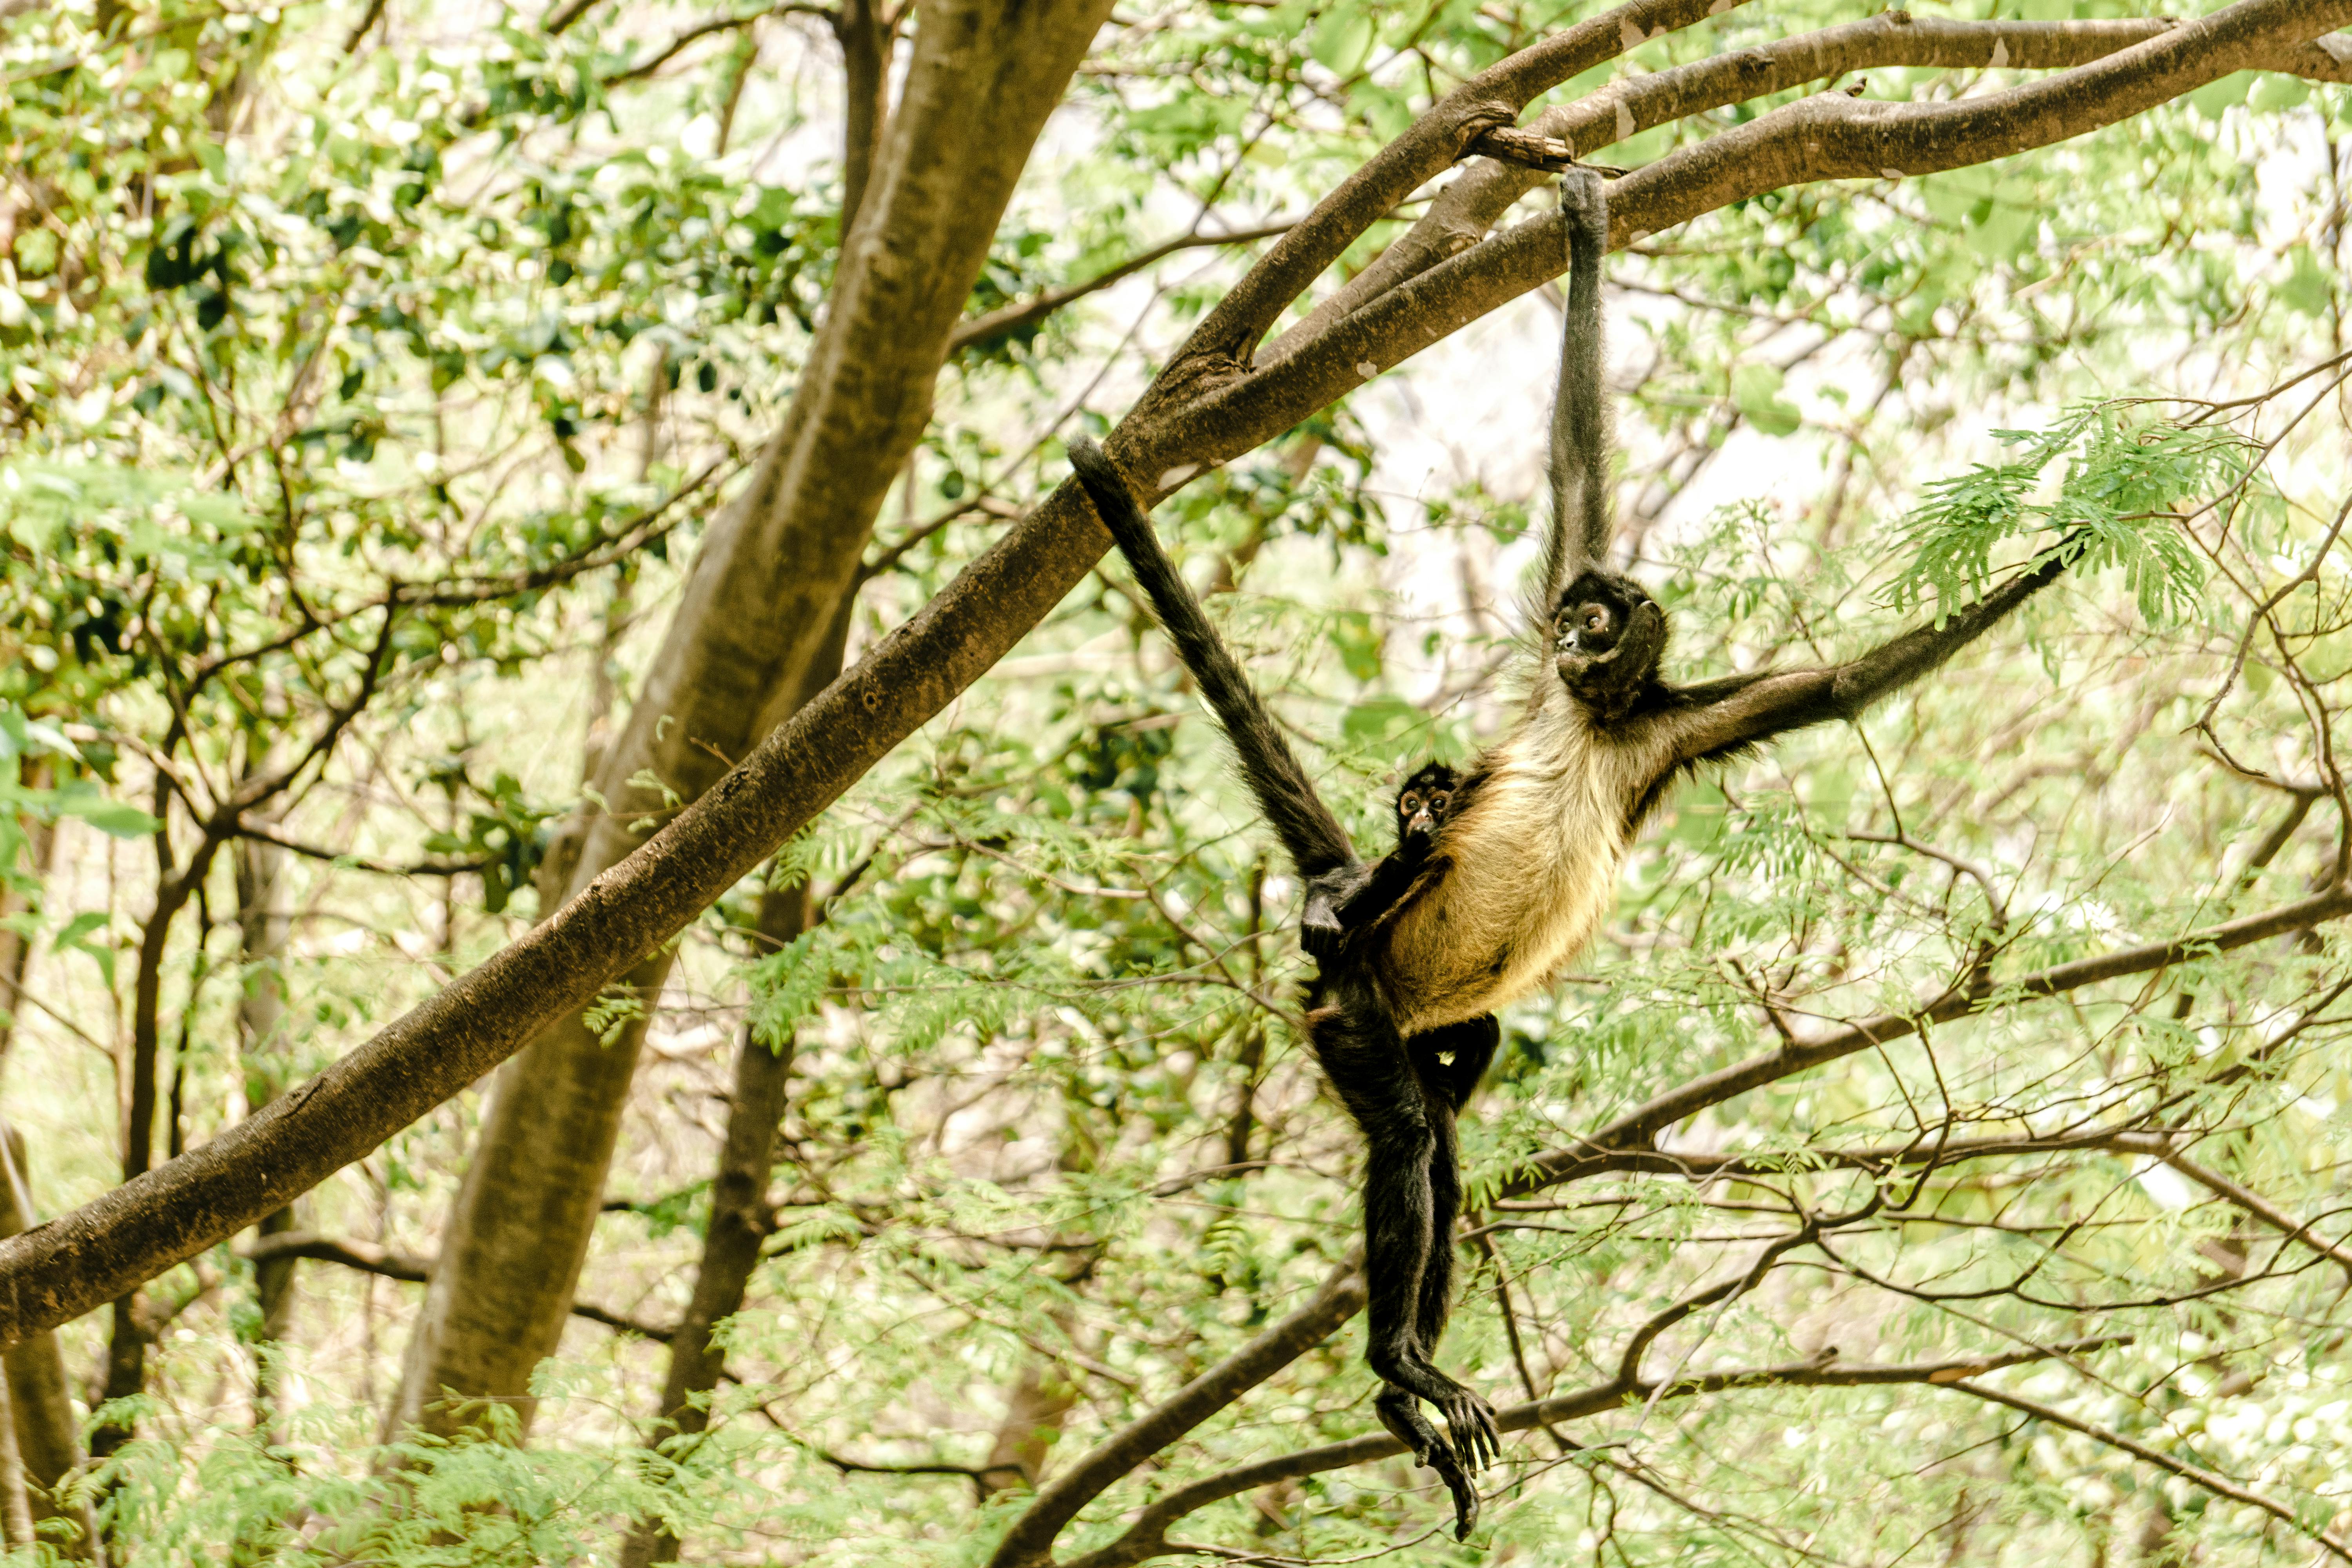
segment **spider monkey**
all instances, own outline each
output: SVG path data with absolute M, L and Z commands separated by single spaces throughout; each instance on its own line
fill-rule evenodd
M 1500 1038 L 1496 1020 L 1488 1015 L 1404 1041 L 1407 1062 L 1421 1091 L 1418 1116 L 1401 1128 L 1382 1106 L 1349 1104 L 1370 1142 L 1395 1142 L 1428 1147 L 1421 1182 L 1425 1183 L 1428 1234 L 1445 1240 L 1428 1248 L 1412 1312 L 1412 1335 L 1424 1361 L 1433 1354 L 1451 1308 L 1453 1253 L 1450 1244 L 1460 1199 L 1457 1119 L 1489 1067 Z M 1394 805 L 1397 847 L 1373 867 L 1347 867 L 1311 880 L 1302 921 L 1302 946 L 1328 971 L 1344 961 L 1345 947 L 1355 934 L 1378 924 L 1418 879 L 1459 794 L 1462 777 L 1455 767 L 1433 761 L 1423 765 L 1401 785 Z M 1457 1539 L 1465 1539 L 1476 1522 L 1480 1500 L 1459 1455 L 1422 1416 L 1412 1391 L 1388 1381 L 1373 1403 L 1383 1425 L 1412 1451 L 1417 1463 L 1436 1469 L 1448 1488 L 1456 1510 Z M 1389 1238 L 1388 1250 L 1413 1246 L 1417 1237 Z M 1326 1061 L 1327 1073 L 1337 1085 L 1349 1077 Z M 1420 1206 L 1408 1193 L 1404 1213 L 1414 1214 Z M 1368 1234 L 1375 1215 L 1368 1186 Z
M 1324 960 L 1335 957 L 1349 933 L 1370 923 L 1391 908 L 1412 884 L 1434 845 L 1461 780 L 1457 768 L 1433 760 L 1423 765 L 1401 785 L 1393 808 L 1397 831 L 1396 848 L 1372 868 L 1350 868 L 1318 880 L 1309 889 L 1301 921 L 1301 944 L 1310 956 Z
M 1491 1407 L 1431 1361 L 1449 1303 L 1452 1221 L 1459 1201 L 1452 1117 L 1467 1093 L 1460 1071 L 1492 1056 L 1496 1009 L 1547 986 L 1589 942 L 1608 909 L 1636 832 L 1685 772 L 1742 754 L 1790 730 L 1861 714 L 1871 703 L 1929 673 L 2062 574 L 2080 550 L 2071 538 L 1975 604 L 1835 667 L 1769 670 L 1678 686 L 1659 677 L 1668 633 L 1664 611 L 1636 581 L 1602 566 L 1614 522 L 1601 377 L 1600 276 L 1608 237 L 1605 195 L 1597 174 L 1579 168 L 1562 180 L 1570 285 L 1549 444 L 1553 512 L 1535 609 L 1535 666 L 1522 714 L 1458 784 L 1433 847 L 1400 894 L 1380 909 L 1359 912 L 1349 895 L 1373 882 L 1260 701 L 1161 548 L 1117 466 L 1089 439 L 1069 446 L 1076 473 L 1223 727 L 1244 776 L 1315 898 L 1370 920 L 1341 937 L 1307 991 L 1309 1046 L 1364 1137 L 1368 1363 L 1385 1385 L 1374 1404 L 1383 1424 L 1445 1479 L 1455 1500 L 1457 1537 L 1467 1538 L 1478 1509 L 1467 1476 L 1500 1451 Z M 1439 1438 L 1413 1401 L 1436 1405 L 1453 1439 Z

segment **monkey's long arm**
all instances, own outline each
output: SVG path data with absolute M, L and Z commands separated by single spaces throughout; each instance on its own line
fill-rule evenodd
M 1602 326 L 1600 280 L 1610 232 L 1605 185 L 1596 171 L 1577 167 L 1562 176 L 1559 199 L 1568 221 L 1570 268 L 1558 380 L 1549 434 L 1549 473 L 1553 506 L 1546 554 L 1542 605 L 1547 615 L 1561 590 L 1583 570 L 1604 562 L 1614 529 L 1614 511 L 1608 471 L 1611 432 L 1602 385 Z
M 1339 900 L 1336 913 L 1342 926 L 1351 931 L 1378 918 L 1402 900 L 1417 880 L 1433 870 L 1431 860 L 1394 853 L 1374 865 L 1362 883 Z
M 1246 781 L 1303 879 L 1356 864 L 1356 858 L 1345 832 L 1321 800 L 1250 683 L 1208 622 L 1191 589 L 1166 553 L 1116 466 L 1095 442 L 1083 436 L 1073 438 L 1067 451 L 1079 479 L 1227 734 Z
M 2053 550 L 2041 563 L 1937 626 L 1919 626 L 1847 663 L 1836 667 L 1740 677 L 1684 688 L 1675 693 L 1679 710 L 1665 717 L 1673 744 L 1672 767 L 1724 757 L 1792 730 L 1835 719 L 1853 719 L 1879 699 L 1927 674 L 2063 574 L 2073 558 L 2070 539 Z

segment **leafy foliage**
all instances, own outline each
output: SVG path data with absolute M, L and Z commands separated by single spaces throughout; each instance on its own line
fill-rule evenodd
M 1609 929 L 1553 992 L 1517 1008 L 1464 1135 L 1475 1218 L 1444 1360 L 1500 1402 L 1610 1389 L 1643 1325 L 1729 1280 L 1637 1357 L 1651 1384 L 1514 1439 L 1477 1540 L 1452 1544 L 1428 1472 L 1351 1462 L 1215 1500 L 1171 1535 L 1255 1560 L 1469 1562 L 2305 1562 L 2352 1499 L 2340 1295 L 2347 991 L 2335 921 L 2053 981 L 2305 899 L 2336 875 L 2347 581 L 2341 566 L 2344 90 L 2246 72 L 2098 135 L 1948 174 L 1775 191 L 1613 258 L 1631 563 L 1675 617 L 1677 674 L 1799 663 L 1965 603 L 2023 554 L 2070 551 L 2071 584 L 1933 683 L 1683 789 L 1635 850 Z M 18 944 L 0 1100 L 46 1213 L 111 1186 L 142 1023 L 160 1151 L 199 1144 L 527 930 L 587 769 L 639 695 L 696 541 L 783 417 L 841 247 L 837 45 L 823 17 L 594 7 L 573 18 L 68 1 L 0 17 L 0 931 Z M 612 995 L 596 1018 L 654 1020 L 564 1353 L 542 1368 L 529 1444 L 501 1409 L 482 1442 L 375 1444 L 416 1289 L 312 1260 L 288 1298 L 236 1247 L 152 1281 L 139 1436 L 78 1478 L 122 1563 L 603 1563 L 640 1518 L 682 1531 L 688 1559 L 961 1564 L 982 1559 L 1048 1476 L 1218 1364 L 1328 1279 L 1355 1239 L 1354 1139 L 1301 1051 L 1288 878 L 1192 694 L 1112 566 L 685 939 L 668 993 Z M 1511 586 L 1531 556 L 1552 317 L 1529 299 L 1177 493 L 1156 519 L 1350 828 L 1375 844 L 1392 780 L 1424 755 L 1472 756 L 1516 702 Z M 1155 245 L 1296 217 L 1449 87 L 1597 5 L 1294 0 L 1120 9 L 999 233 L 968 315 L 1085 284 Z M 1246 264 L 1241 247 L 1197 246 L 954 357 L 910 470 L 883 507 L 850 652 L 908 618 L 1060 477 L 1058 437 L 1120 405 Z M 611 1323 L 667 1327 L 688 1307 L 743 1048 L 790 1068 L 756 1269 L 699 1436 L 655 1424 L 666 1347 Z M 1119 1539 L 1143 1502 L 1248 1464 L 1374 1433 L 1352 1327 L 1246 1389 L 1093 1502 L 1059 1542 L 1066 1559 Z M 482 1104 L 468 1093 L 304 1200 L 295 1225 L 407 1261 L 433 1258 Z M 1832 0 L 1773 0 L 1642 44 L 1555 96 L 1858 16 Z M 1732 1074 L 1744 1085 L 1667 1120 L 1655 1155 L 1537 1184 L 1628 1112 Z M 1649 130 L 1593 156 L 1630 167 L 1821 89 L 1822 83 Z M 2017 73 L 1912 68 L 1836 84 L 1896 101 L 1978 92 Z M 103 1320 L 64 1332 L 79 1416 L 103 1403 Z M 751 913 L 766 889 L 805 882 L 814 926 L 778 947 Z M 1412 202 L 1371 228 L 1306 302 L 1360 270 L 1421 212 Z M 2106 0 L 2035 4 L 2033 20 L 2109 19 Z M 1814 1374 L 1915 1365 L 1942 1372 L 1841 1387 Z M 1869 1047 L 1780 1069 L 1863 1020 Z

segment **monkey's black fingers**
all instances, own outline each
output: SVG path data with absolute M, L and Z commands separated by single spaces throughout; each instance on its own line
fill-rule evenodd
M 1460 1388 L 1440 1405 L 1453 1439 L 1453 1447 L 1471 1470 L 1483 1468 L 1501 1456 L 1499 1435 L 1491 1407 L 1480 1397 L 1465 1388 Z
M 1310 910 L 1302 921 L 1300 931 L 1300 946 L 1308 955 L 1319 961 L 1327 961 L 1337 955 L 1344 944 L 1347 932 L 1334 919 L 1317 919 L 1317 911 Z

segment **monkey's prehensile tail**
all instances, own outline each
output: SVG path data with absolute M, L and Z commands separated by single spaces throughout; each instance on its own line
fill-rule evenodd
M 1560 190 L 1561 213 L 1567 230 L 1570 268 L 1559 377 L 1550 431 L 1549 467 L 1554 510 L 1540 614 L 1547 618 L 1559 592 L 1585 568 L 1603 566 L 1614 528 L 1614 508 L 1608 470 L 1610 427 L 1602 384 L 1603 358 L 1601 273 L 1608 242 L 1607 195 L 1599 173 L 1580 166 L 1564 174 Z
M 1301 876 L 1310 878 L 1356 862 L 1345 831 L 1328 811 L 1249 682 L 1207 620 L 1195 596 L 1170 559 L 1116 465 L 1093 439 L 1080 435 L 1068 443 L 1068 454 L 1077 477 L 1225 731 L 1244 777 Z

